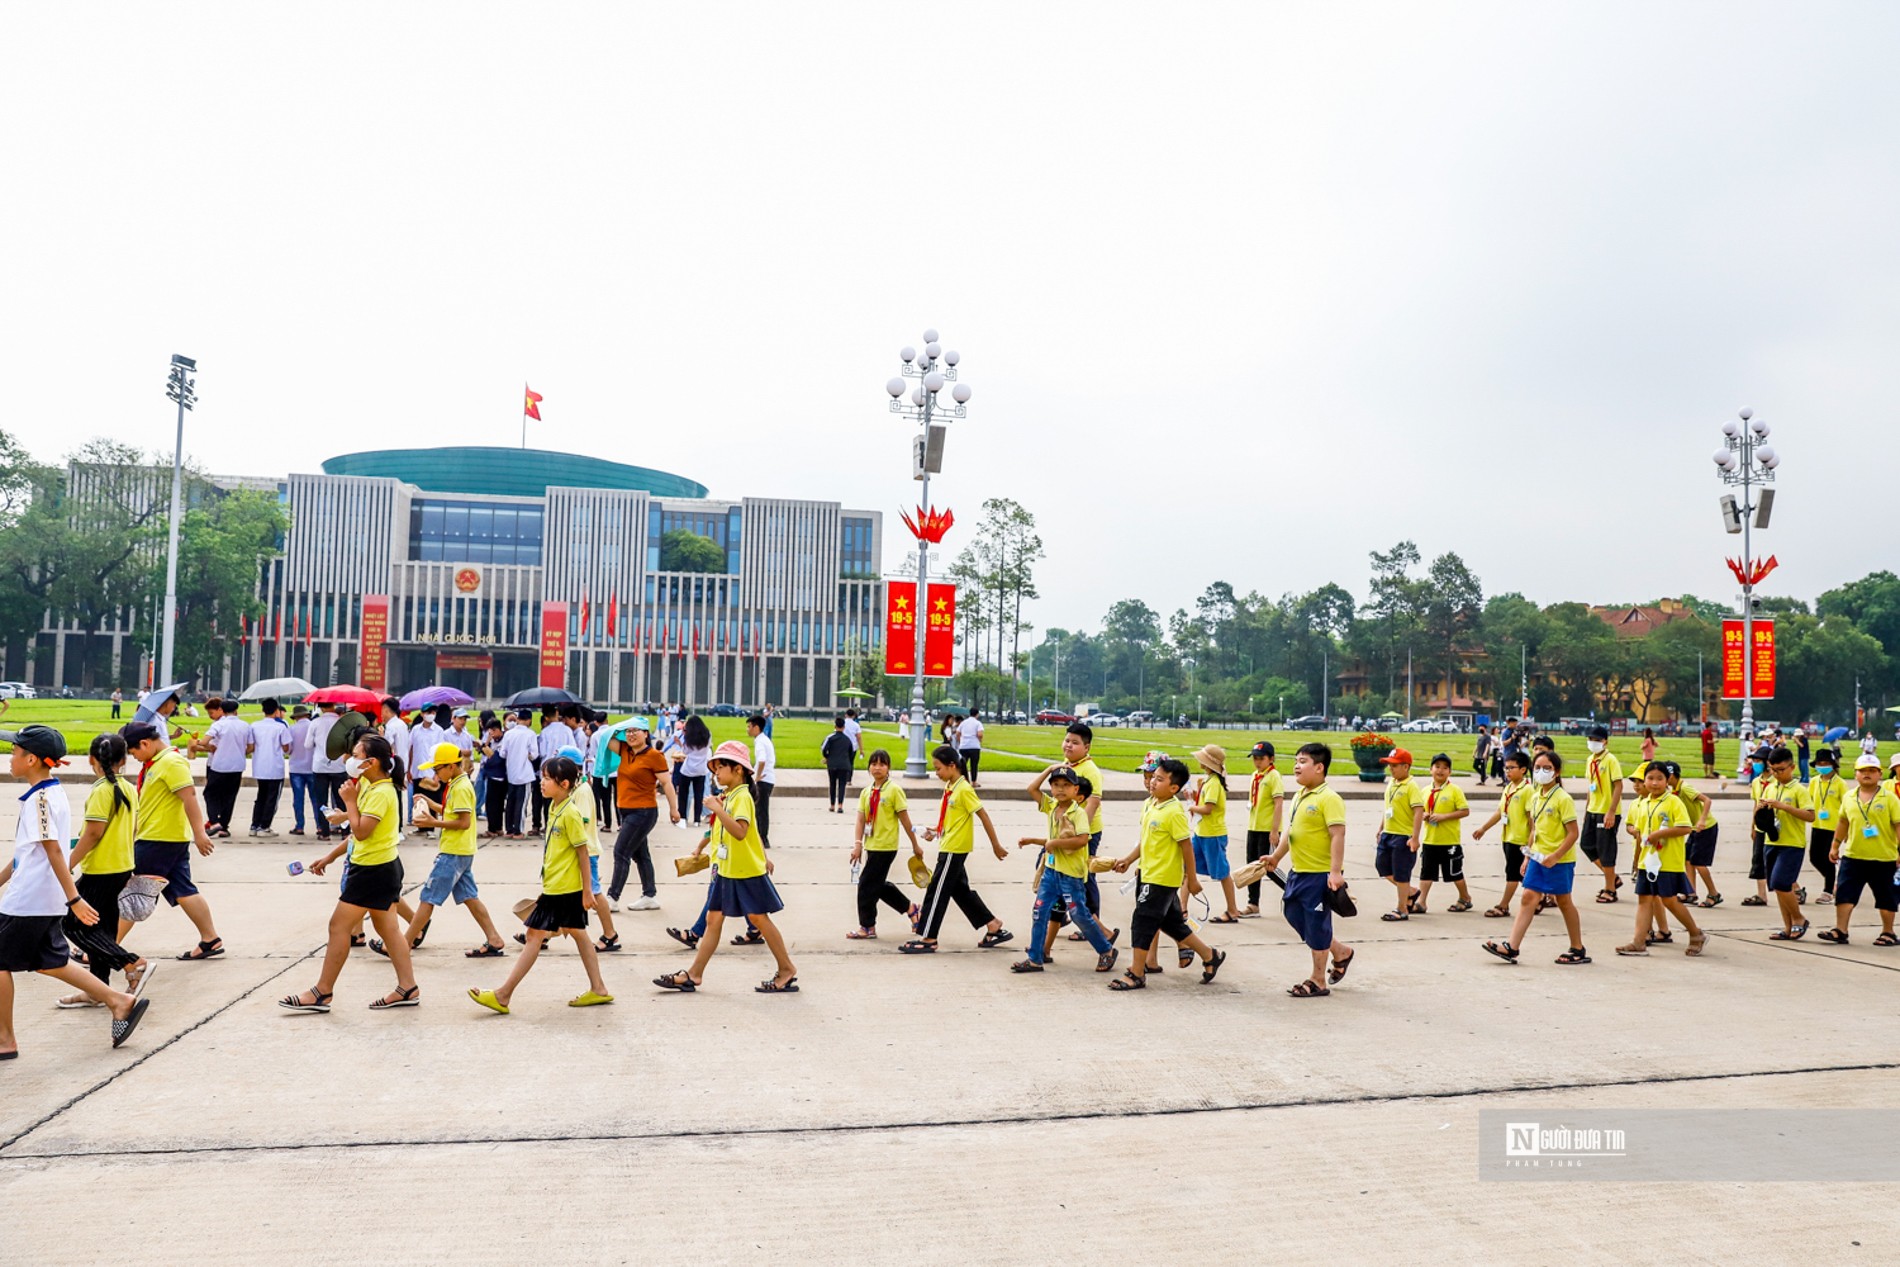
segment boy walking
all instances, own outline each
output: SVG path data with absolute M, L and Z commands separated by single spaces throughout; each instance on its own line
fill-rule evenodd
M 1261 741 L 1252 746 L 1251 755 L 1254 770 L 1249 791 L 1246 849 L 1246 861 L 1251 863 L 1272 853 L 1277 846 L 1280 829 L 1284 780 L 1274 765 L 1275 749 L 1271 742 Z M 1248 904 L 1241 913 L 1243 918 L 1258 918 L 1260 914 L 1261 881 L 1256 881 L 1248 886 Z
M 1144 989 L 1147 959 L 1162 933 L 1202 959 L 1202 984 L 1212 983 L 1227 955 L 1204 942 L 1193 931 L 1182 910 L 1180 890 L 1198 894 L 1202 889 L 1194 864 L 1187 810 L 1178 795 L 1189 777 L 1187 766 L 1176 758 L 1161 760 L 1151 782 L 1152 796 L 1143 804 L 1141 838 L 1135 850 L 1115 862 L 1115 871 L 1124 872 L 1139 861 L 1140 879 L 1131 929 L 1134 950 L 1128 970 L 1109 985 L 1116 992 Z
M 1388 767 L 1384 796 L 1383 818 L 1375 848 L 1375 871 L 1393 885 L 1396 893 L 1396 909 L 1381 915 L 1387 922 L 1408 920 L 1418 893 L 1410 883 L 1420 843 L 1425 794 L 1411 778 L 1412 755 L 1406 749 L 1396 748 L 1380 760 Z
M 1277 869 L 1282 859 L 1291 858 L 1291 869 L 1282 898 L 1282 914 L 1311 952 L 1311 975 L 1287 991 L 1294 998 L 1324 997 L 1346 974 L 1357 952 L 1334 936 L 1332 921 L 1336 894 L 1346 886 L 1343 871 L 1346 813 L 1343 799 L 1325 783 L 1333 753 L 1328 745 L 1316 742 L 1302 745 L 1295 754 L 1294 778 L 1298 789 L 1287 807 L 1280 843 L 1268 858 L 1269 867 Z
M 1431 762 L 1432 785 L 1426 790 L 1421 837 L 1421 873 L 1415 912 L 1426 914 L 1431 885 L 1439 880 L 1456 884 L 1459 900 L 1446 908 L 1450 914 L 1471 911 L 1472 903 L 1463 873 L 1462 820 L 1469 816 L 1470 810 L 1464 793 L 1451 782 L 1452 760 L 1447 753 L 1435 755 Z
M 216 931 L 208 905 L 192 879 L 189 853 L 194 846 L 205 857 L 214 851 L 188 762 L 180 751 L 169 746 L 154 723 L 133 721 L 121 728 L 130 754 L 141 762 L 134 874 L 166 879 L 162 895 L 166 903 L 183 911 L 195 926 L 200 940 L 195 949 L 176 956 L 179 960 L 198 961 L 222 955 L 226 949 Z M 119 941 L 122 945 L 131 928 L 131 922 L 121 920 Z
M 1587 773 L 1588 787 L 1581 841 L 1583 852 L 1601 870 L 1604 887 L 1595 900 L 1604 904 L 1616 902 L 1622 882 L 1616 868 L 1618 843 L 1617 830 L 1621 809 L 1624 776 L 1618 758 L 1607 751 L 1608 728 L 1600 724 L 1590 727 L 1586 744 L 1590 754 Z

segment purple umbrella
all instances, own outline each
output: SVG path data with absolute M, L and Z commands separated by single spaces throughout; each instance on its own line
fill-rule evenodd
M 474 704 L 473 697 L 457 689 L 439 685 L 432 685 L 408 692 L 400 698 L 400 708 L 405 712 L 413 709 L 446 705 L 453 707 L 462 707 Z

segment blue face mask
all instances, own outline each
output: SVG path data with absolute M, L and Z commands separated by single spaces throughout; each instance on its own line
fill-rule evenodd
M 1764 773 L 1765 767 L 1763 762 L 1753 762 L 1752 765 L 1753 772 L 1757 775 Z
M 1832 776 L 1834 772 L 1834 768 L 1830 766 L 1817 766 L 1816 769 L 1817 774 L 1822 777 L 1828 777 Z

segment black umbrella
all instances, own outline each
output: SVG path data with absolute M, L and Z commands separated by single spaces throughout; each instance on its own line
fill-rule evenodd
M 339 715 L 326 740 L 326 754 L 329 760 L 341 760 L 350 753 L 361 736 L 372 730 L 369 719 L 359 712 L 349 711 Z
M 536 687 L 516 692 L 505 701 L 505 706 L 515 708 L 578 703 L 576 698 L 562 688 Z

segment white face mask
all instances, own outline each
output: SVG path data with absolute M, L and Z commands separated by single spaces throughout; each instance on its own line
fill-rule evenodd
M 1547 785 L 1553 782 L 1556 777 L 1555 772 L 1547 767 L 1539 767 L 1532 772 L 1532 781 L 1539 785 Z
M 1592 739 L 1587 741 L 1587 748 L 1592 754 L 1600 753 L 1606 748 L 1605 742 Z
M 354 779 L 360 777 L 366 767 L 367 763 L 364 759 L 351 757 L 345 760 L 345 772 L 348 777 Z

